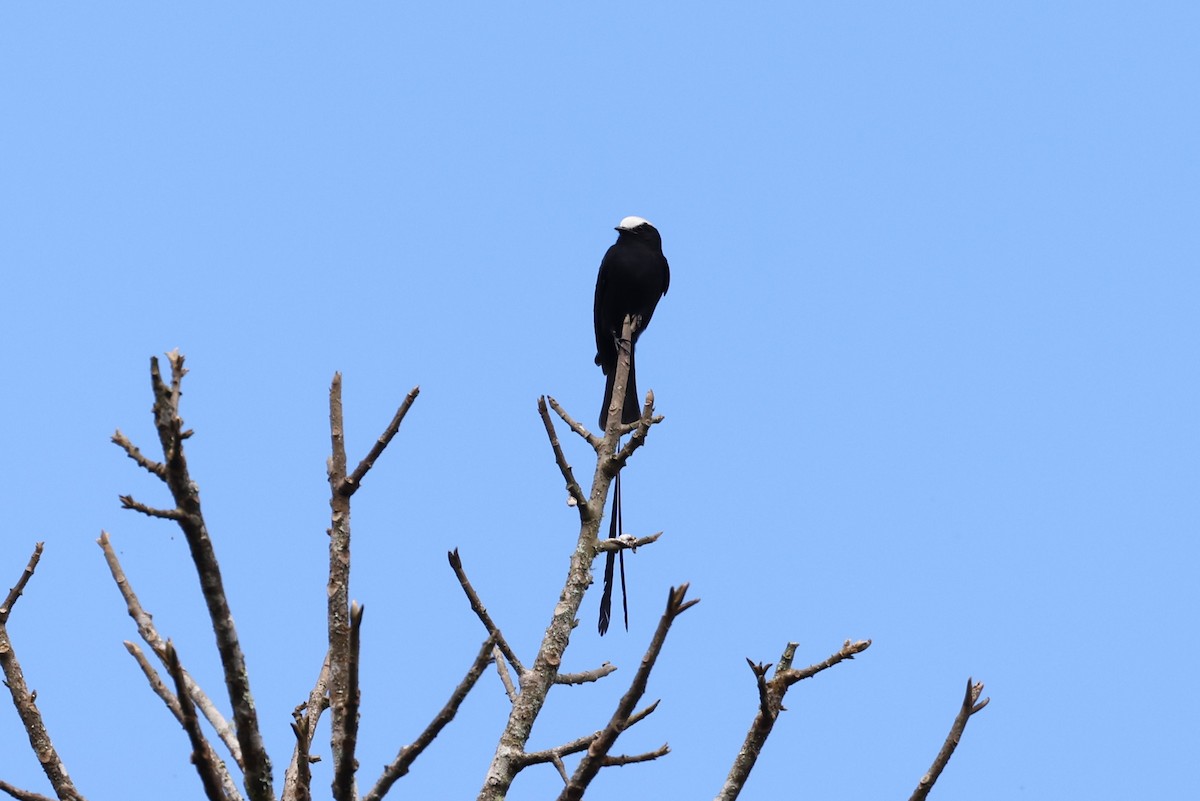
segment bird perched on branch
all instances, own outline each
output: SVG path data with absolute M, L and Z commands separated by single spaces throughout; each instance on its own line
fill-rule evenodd
M 636 387 L 634 345 L 649 323 L 658 302 L 669 288 L 669 266 L 662 250 L 661 236 L 655 227 L 643 218 L 628 215 L 617 225 L 618 239 L 607 251 L 601 263 L 595 291 L 594 318 L 597 352 L 595 360 L 606 376 L 606 387 L 599 422 L 602 431 L 607 428 L 608 416 L 613 393 L 623 325 L 626 315 L 635 318 L 629 350 L 629 366 L 621 423 L 631 423 L 640 419 L 641 405 Z M 611 616 L 614 563 L 619 554 L 625 625 L 628 630 L 628 610 L 626 597 L 623 552 L 607 553 L 598 629 L 601 636 L 607 631 Z M 619 471 L 614 480 L 614 495 L 609 537 L 615 538 L 621 530 L 621 477 Z
M 657 229 L 645 219 L 628 215 L 617 225 L 618 239 L 607 251 L 600 266 L 595 292 L 594 319 L 597 350 L 595 361 L 602 369 L 606 378 L 604 401 L 600 414 L 600 429 L 605 429 L 612 396 L 618 356 L 618 344 L 625 316 L 634 315 L 636 319 L 630 349 L 630 365 L 622 417 L 622 423 L 631 423 L 639 419 L 641 406 L 636 387 L 633 345 L 648 325 L 659 300 L 667 292 L 669 285 L 669 265 L 663 253 L 661 237 Z

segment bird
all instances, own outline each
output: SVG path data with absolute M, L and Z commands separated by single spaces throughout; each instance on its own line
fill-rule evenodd
M 636 385 L 634 345 L 649 323 L 659 301 L 668 291 L 670 278 L 668 262 L 663 253 L 660 233 L 648 220 L 637 216 L 626 216 L 616 227 L 618 238 L 602 259 L 597 279 L 594 304 L 594 321 L 597 352 L 595 363 L 601 367 L 607 380 L 599 422 L 602 431 L 607 429 L 609 409 L 612 401 L 622 330 L 626 316 L 633 315 L 634 323 L 629 349 L 629 366 L 621 422 L 627 424 L 639 420 L 641 411 Z M 601 637 L 607 632 L 611 617 L 614 564 L 619 552 L 625 626 L 628 630 L 628 606 L 626 597 L 623 552 L 608 551 L 606 558 L 603 591 L 601 598 L 598 628 Z M 619 471 L 614 479 L 613 510 L 610 520 L 609 538 L 615 538 L 621 529 L 621 477 Z
M 631 423 L 640 418 L 640 403 L 637 392 L 633 346 L 649 324 L 658 302 L 668 291 L 670 278 L 669 265 L 663 253 L 660 232 L 648 221 L 638 216 L 627 216 L 614 228 L 618 233 L 618 239 L 607 251 L 600 265 L 595 291 L 594 318 L 597 353 L 594 362 L 601 367 L 606 378 L 604 400 L 599 419 L 601 431 L 606 430 L 609 407 L 611 403 L 618 356 L 618 343 L 626 314 L 635 316 L 635 325 L 630 347 L 629 372 L 622 415 L 622 423 Z

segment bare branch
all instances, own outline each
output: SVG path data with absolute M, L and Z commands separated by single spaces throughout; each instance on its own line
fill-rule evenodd
M 759 698 L 759 708 L 722 788 L 716 797 L 716 801 L 732 801 L 738 797 L 780 713 L 783 709 L 783 698 L 790 686 L 854 656 L 870 647 L 871 640 L 853 642 L 846 640 L 840 650 L 825 660 L 802 670 L 790 669 L 796 648 L 796 643 L 788 643 L 773 678 L 768 681 L 764 677 L 771 666 L 747 660 L 755 675 Z
M 162 463 L 148 459 L 118 428 L 110 440 L 121 447 L 130 458 L 153 475 L 165 481 L 166 477 L 166 468 Z
M 496 667 L 498 675 L 504 687 L 510 702 L 515 703 L 518 694 L 513 681 L 503 654 L 498 646 L 493 645 L 492 651 L 493 657 L 493 662 Z
M 606 661 L 599 667 L 592 670 L 573 673 L 560 673 L 555 676 L 555 683 L 570 685 L 595 682 L 611 674 L 617 670 L 617 667 Z
M 102 531 L 97 542 L 101 547 L 113 578 L 126 603 L 128 613 L 135 623 L 140 635 L 162 663 L 166 665 L 166 641 L 157 631 L 153 623 L 152 615 L 144 610 L 118 559 L 107 532 Z M 183 668 L 183 676 L 189 695 L 221 739 L 238 767 L 242 767 L 242 752 L 234 729 L 199 685 L 195 682 L 187 671 Z
M 176 696 L 181 714 L 181 722 L 192 746 L 191 760 L 196 767 L 207 797 L 211 801 L 227 801 L 217 763 L 213 761 L 214 753 L 201 731 L 195 708 L 187 694 L 187 688 L 176 652 L 171 642 L 167 642 L 167 668 L 176 685 Z
M 506 798 L 515 776 L 525 767 L 524 752 L 534 724 L 555 681 L 566 649 L 578 620 L 578 613 L 587 590 L 592 584 L 592 566 L 597 554 L 596 544 L 600 537 L 600 525 L 614 476 L 619 469 L 613 462 L 621 434 L 621 409 L 610 406 L 607 429 L 601 441 L 588 436 L 598 455 L 587 505 L 591 508 L 581 515 L 580 529 L 561 593 L 531 667 L 520 672 L 520 692 L 514 701 L 478 797 L 478 801 L 501 801 Z M 630 347 L 618 348 L 613 397 L 616 403 L 623 402 L 624 386 L 629 374 Z M 631 338 L 632 320 L 626 319 L 621 336 L 627 343 Z M 584 435 L 587 431 L 556 409 L 576 432 Z
M 327 651 L 317 680 L 306 702 L 297 706 L 293 713 L 294 720 L 292 727 L 297 736 L 297 743 L 294 749 L 293 756 L 285 773 L 285 779 L 282 797 L 285 801 L 308 801 L 311 797 L 311 781 L 310 762 L 314 760 L 310 755 L 310 748 L 320 716 L 329 705 L 328 692 L 330 669 L 329 655 Z
M 419 394 L 420 390 L 419 386 L 412 389 L 401 404 L 384 433 L 379 437 L 369 453 L 360 463 L 351 476 L 347 477 L 341 486 L 341 491 L 348 495 L 353 494 L 361 485 L 362 480 L 397 433 L 403 420 Z
M 161 509 L 149 506 L 135 500 L 132 496 L 127 495 L 123 495 L 118 497 L 123 508 L 139 512 L 148 516 L 180 522 L 183 520 L 183 513 L 178 509 Z
M 333 791 L 334 798 L 357 801 L 357 790 L 355 784 L 355 775 L 358 765 L 355 757 L 358 730 L 360 701 L 359 672 L 362 620 L 364 608 L 356 602 L 352 602 L 350 612 L 350 625 L 349 656 L 347 668 L 346 712 L 340 716 L 340 723 L 344 728 L 342 735 L 342 758 L 334 764 Z
M 556 462 L 564 479 L 567 491 L 582 515 L 588 514 L 590 510 L 587 504 L 587 499 L 571 468 L 567 461 L 548 411 L 545 397 L 539 397 L 538 402 L 538 409 L 554 454 Z
M 581 760 L 568 784 L 559 796 L 559 801 L 572 801 L 582 797 L 588 786 L 605 764 L 609 752 L 619 736 L 630 724 L 636 705 L 644 693 L 652 669 L 661 651 L 674 620 L 689 608 L 698 603 L 698 599 L 685 601 L 688 583 L 677 588 L 671 587 L 666 607 L 654 635 L 628 690 L 622 698 L 608 724 L 588 749 L 587 753 Z
M 665 743 L 659 748 L 653 751 L 635 755 L 606 756 L 603 762 L 603 767 L 617 766 L 621 766 L 655 760 L 668 754 L 670 751 L 669 745 Z
M 62 761 L 54 747 L 36 704 L 36 693 L 31 693 L 26 684 L 20 664 L 17 658 L 5 625 L 0 624 L 0 669 L 3 673 L 15 707 L 25 729 L 35 755 L 59 798 L 82 801 L 83 797 L 75 788 Z
M 10 615 L 13 606 L 22 594 L 25 587 L 33 575 L 44 549 L 44 542 L 37 542 L 29 561 L 17 582 L 10 590 L 2 605 L 0 605 L 0 625 L 6 623 Z
M 791 670 L 796 651 L 799 644 L 795 642 L 790 642 L 786 644 L 776 668 L 776 673 L 782 673 Z
M 311 768 L 309 752 L 309 746 L 312 739 L 307 722 L 303 721 L 298 711 L 293 714 L 296 719 L 291 725 L 297 741 L 293 763 L 289 767 L 285 780 L 285 786 L 283 798 L 298 801 L 311 801 Z
M 170 384 L 164 382 L 157 357 L 151 359 L 151 380 L 154 397 L 153 415 L 163 454 L 164 478 L 175 502 L 175 510 L 165 514 L 177 522 L 187 541 L 214 633 L 233 713 L 236 734 L 241 750 L 246 792 L 251 801 L 275 801 L 270 760 L 263 742 L 249 682 L 249 675 L 224 587 L 221 572 L 202 512 L 198 487 L 190 475 L 182 443 L 193 433 L 184 429 L 180 413 L 181 383 L 186 371 L 182 354 L 175 350 L 167 354 L 171 370 Z M 125 506 L 150 514 L 146 509 L 135 506 L 130 496 L 122 496 Z
M 334 374 L 329 393 L 331 456 L 328 466 L 328 477 L 331 489 L 330 505 L 331 509 L 327 617 L 329 673 L 329 695 L 331 715 L 331 745 L 334 776 L 332 790 L 336 801 L 352 801 L 358 797 L 355 776 L 357 765 L 355 758 L 358 723 L 358 621 L 360 612 L 351 607 L 349 600 L 351 541 L 351 512 L 350 499 L 366 475 L 397 433 L 402 422 L 420 392 L 418 387 L 413 388 L 399 407 L 388 426 L 353 473 L 349 475 L 345 439 L 341 373 Z
M 398 779 L 406 774 L 414 761 L 434 740 L 442 730 L 452 721 L 461 705 L 492 659 L 494 643 L 490 636 L 485 640 L 467 673 L 452 693 L 447 702 L 426 728 L 411 744 L 400 749 L 396 757 L 386 768 L 372 789 L 368 792 L 362 801 L 380 801 Z
M 562 764 L 560 758 L 584 751 L 602 734 L 602 730 L 598 730 L 589 734 L 551 748 L 521 754 L 520 761 L 523 767 L 528 765 L 548 763 Z M 570 782 L 569 776 L 564 775 L 564 785 Z
M 24 790 L 1 780 L 0 781 L 0 790 L 19 801 L 55 801 L 55 799 L 30 791 Z
M 614 471 L 623 468 L 634 452 L 645 444 L 649 429 L 651 426 L 661 423 L 665 419 L 662 415 L 652 416 L 654 396 L 653 391 L 648 391 L 646 403 L 641 417 L 637 422 L 629 424 L 631 436 L 628 442 L 617 452 L 612 461 Z
M 960 741 L 970 717 L 984 708 L 989 703 L 990 698 L 979 701 L 984 685 L 980 683 L 975 683 L 968 677 L 964 699 L 960 709 L 952 725 L 951 730 L 928 772 L 921 778 L 915 791 L 910 797 L 910 801 L 924 801 L 949 761 Z
M 553 397 L 547 396 L 547 399 L 552 409 L 560 416 L 570 429 L 580 436 L 591 445 L 594 449 L 598 451 L 603 441 L 601 437 L 591 434 L 585 426 L 578 422 L 571 416 L 564 409 Z
M 770 664 L 756 663 L 747 658 L 747 662 L 755 676 L 759 695 L 760 713 L 768 715 L 771 714 L 769 692 L 766 679 L 766 675 L 771 666 Z
M 448 560 L 468 599 L 472 609 L 482 622 L 492 639 L 508 661 L 518 673 L 521 679 L 527 671 L 488 613 L 479 596 L 471 584 L 462 565 L 462 561 L 457 549 L 448 553 Z
M 623 535 L 613 538 L 599 540 L 595 546 L 597 553 L 606 553 L 612 551 L 630 550 L 635 551 L 640 547 L 654 543 L 662 536 L 663 532 L 659 531 L 654 534 L 638 538 L 627 535 Z
M 521 760 L 523 765 L 529 765 L 550 762 L 559 767 L 562 766 L 561 757 L 584 751 L 603 734 L 603 729 L 552 748 L 523 754 Z M 657 701 L 633 715 L 629 719 L 625 727 L 627 729 L 644 719 L 654 712 L 660 702 Z M 563 768 L 564 785 L 571 781 Z
M 130 641 L 125 641 L 124 644 L 128 652 L 134 657 L 147 679 L 152 689 L 161 699 L 178 722 L 186 728 L 183 710 L 176 696 L 165 684 L 140 648 Z M 241 795 L 226 766 L 212 748 L 206 737 L 203 741 L 203 746 L 206 751 L 205 760 L 216 766 L 225 796 L 232 801 L 241 801 Z M 180 665 L 178 670 L 186 677 Z
M 83 801 L 83 797 L 75 787 L 52 742 L 36 703 L 36 692 L 31 692 L 27 687 L 22 670 L 6 627 L 6 620 L 0 620 L 0 669 L 4 676 L 4 684 L 8 687 L 14 705 L 29 739 L 30 745 L 57 795 L 64 801 Z M 32 559 L 8 597 L 14 601 L 31 576 L 37 559 Z M 42 544 L 38 542 L 33 555 L 39 558 Z M 6 601 L 6 608 L 12 602 Z
M 840 650 L 825 660 L 800 670 L 794 669 L 783 671 L 777 670 L 774 680 L 781 680 L 788 686 L 800 681 L 811 677 L 822 671 L 834 666 L 845 660 L 852 660 L 859 653 L 866 650 L 871 644 L 871 640 L 853 642 L 846 640 Z
M 138 664 L 155 694 L 162 700 L 174 717 L 182 723 L 183 719 L 183 713 L 176 695 L 166 685 L 146 657 L 143 651 L 134 642 L 124 640 L 123 644 Z
M 336 372 L 329 388 L 331 455 L 328 468 L 328 477 L 331 489 L 331 517 L 327 595 L 327 616 L 330 675 L 331 746 L 334 777 L 345 775 L 347 763 L 346 741 L 350 688 L 351 635 L 349 595 L 350 561 L 350 494 L 342 491 L 347 479 L 347 460 L 344 436 L 341 374 Z M 358 793 L 352 782 L 350 788 L 340 787 L 335 778 L 333 789 L 335 801 L 352 801 Z

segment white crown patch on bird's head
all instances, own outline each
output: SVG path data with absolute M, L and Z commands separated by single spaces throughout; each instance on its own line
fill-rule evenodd
M 651 225 L 648 220 L 637 216 L 627 216 L 621 220 L 616 229 L 619 231 L 630 231 L 641 225 Z

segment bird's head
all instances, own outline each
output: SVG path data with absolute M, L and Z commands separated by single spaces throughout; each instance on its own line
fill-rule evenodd
M 661 236 L 655 227 L 646 219 L 636 216 L 628 216 L 623 218 L 615 229 L 619 235 L 619 240 L 642 243 L 652 246 L 656 245 L 661 248 Z
M 652 229 L 655 227 L 647 220 L 637 216 L 628 216 L 623 218 L 615 229 L 621 233 L 630 233 L 635 232 L 644 226 Z

